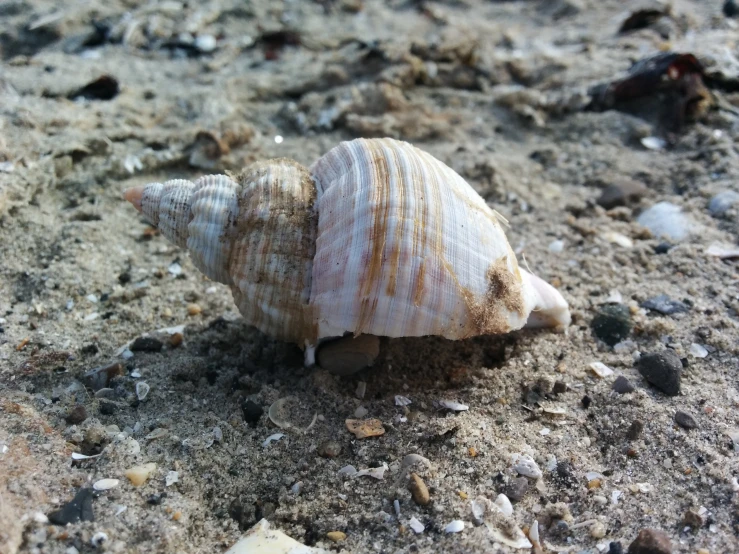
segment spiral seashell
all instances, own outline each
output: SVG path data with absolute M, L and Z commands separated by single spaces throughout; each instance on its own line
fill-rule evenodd
M 403 142 L 390 139 L 359 139 L 337 145 L 308 170 L 292 160 L 278 159 L 252 164 L 233 180 L 225 176 L 206 176 L 194 182 L 178 180 L 132 188 L 124 194 L 169 240 L 188 249 L 196 266 L 213 280 L 229 285 L 241 314 L 248 323 L 277 338 L 309 346 L 326 338 L 365 334 L 391 337 L 437 335 L 452 339 L 509 332 L 527 326 L 565 327 L 571 321 L 567 304 L 557 290 L 520 267 L 501 226 L 504 221 L 457 173 L 431 155 Z

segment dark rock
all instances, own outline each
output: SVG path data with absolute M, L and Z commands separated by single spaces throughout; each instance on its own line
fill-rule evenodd
M 592 402 L 592 398 L 587 395 L 586 395 L 582 397 L 581 402 L 582 405 L 584 409 L 588 409 L 590 406 Z
M 317 451 L 319 455 L 325 458 L 334 458 L 338 456 L 341 452 L 342 448 L 340 443 L 336 441 L 329 440 L 321 443 L 318 447 Z
M 609 545 L 609 549 L 607 553 L 608 554 L 623 554 L 623 547 L 620 542 L 611 542 Z
M 106 415 L 111 415 L 115 414 L 118 409 L 118 403 L 104 399 L 99 400 L 99 409 L 101 414 Z
M 698 424 L 691 414 L 683 411 L 678 410 L 675 414 L 674 419 L 677 424 L 681 427 L 688 430 L 697 428 Z
M 739 17 L 739 4 L 734 0 L 726 0 L 723 5 L 723 12 L 726 17 Z
M 556 395 L 557 394 L 561 394 L 567 391 L 568 389 L 567 385 L 565 382 L 557 380 L 554 384 L 552 389 L 552 393 Z
M 93 491 L 89 488 L 82 488 L 77 493 L 74 498 L 62 506 L 59 510 L 55 511 L 48 515 L 49 521 L 55 524 L 63 526 L 69 523 L 75 523 L 81 521 L 94 521 L 93 506 Z
M 558 463 L 556 467 L 556 471 L 554 475 L 554 481 L 560 486 L 567 488 L 571 488 L 577 485 L 578 481 L 574 471 L 574 468 L 571 462 L 565 460 Z
M 529 487 L 529 483 L 527 477 L 518 477 L 512 479 L 506 486 L 503 493 L 513 502 L 518 502 L 523 499 Z
M 672 554 L 672 546 L 669 537 L 662 531 L 651 529 L 642 529 L 634 541 L 630 545 L 628 549 L 628 554 Z
M 133 342 L 129 348 L 133 352 L 159 352 L 163 349 L 163 344 L 160 340 L 153 337 L 137 337 Z
M 671 299 L 666 295 L 659 295 L 643 302 L 641 306 L 650 310 L 659 312 L 664 315 L 670 315 L 678 313 L 684 313 L 688 311 L 689 307 L 681 301 Z
M 626 433 L 627 439 L 632 440 L 636 440 L 641 434 L 645 425 L 639 420 L 634 420 L 631 424 Z
M 167 496 L 166 492 L 162 492 L 164 493 L 154 494 L 150 495 L 147 499 L 147 504 L 152 505 L 161 505 L 163 499 Z
M 120 86 L 117 80 L 113 77 L 109 75 L 104 75 L 87 84 L 78 90 L 69 95 L 70 99 L 84 98 L 90 100 L 102 100 L 106 101 L 114 98 L 120 93 Z
M 648 189 L 642 183 L 633 180 L 625 179 L 619 182 L 611 184 L 604 189 L 596 202 L 605 209 L 611 209 L 620 206 L 624 206 L 637 201 L 647 193 Z
M 673 350 L 668 349 L 660 352 L 656 352 L 642 355 L 640 359 L 636 362 L 636 367 L 645 379 L 651 384 L 669 396 L 675 396 L 679 394 L 681 382 L 681 375 L 683 367 L 681 360 Z
M 67 423 L 71 425 L 75 425 L 81 423 L 87 419 L 88 415 L 84 406 L 82 405 L 77 405 L 69 411 L 65 419 Z
M 671 244 L 666 242 L 662 242 L 660 243 L 654 247 L 654 252 L 657 254 L 665 254 L 669 252 L 669 251 L 675 246 Z
M 592 330 L 595 336 L 610 346 L 613 346 L 626 338 L 631 331 L 632 327 L 631 315 L 628 307 L 622 304 L 609 304 L 601 307 L 591 323 Z
M 697 529 L 701 528 L 705 522 L 705 518 L 693 510 L 687 510 L 683 517 L 683 525 L 693 527 L 691 528 Z
M 113 378 L 124 374 L 124 368 L 122 364 L 116 362 L 108 365 L 95 368 L 82 375 L 81 380 L 85 386 L 95 391 L 108 387 L 108 386 Z
M 242 405 L 242 409 L 244 420 L 251 426 L 255 428 L 264 411 L 261 405 L 251 400 L 246 400 Z
M 619 394 L 624 394 L 633 392 L 635 389 L 634 385 L 624 376 L 617 377 L 612 386 L 613 390 Z

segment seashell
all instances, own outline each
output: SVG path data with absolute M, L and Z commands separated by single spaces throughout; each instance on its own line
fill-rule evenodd
M 291 160 L 278 159 L 254 163 L 237 176 L 209 175 L 195 181 L 175 180 L 128 189 L 124 195 L 167 239 L 188 250 L 195 265 L 210 279 L 229 285 L 244 320 L 273 337 L 307 347 L 306 362 L 313 362 L 314 349 L 321 340 L 352 334 L 394 337 L 436 335 L 455 340 L 486 334 L 504 333 L 524 327 L 566 327 L 571 320 L 567 303 L 556 289 L 520 267 L 503 231 L 504 220 L 457 173 L 435 158 L 405 142 L 388 139 L 359 139 L 337 145 L 308 169 Z

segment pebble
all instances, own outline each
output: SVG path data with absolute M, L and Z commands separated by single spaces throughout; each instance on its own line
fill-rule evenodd
M 722 10 L 724 15 L 731 18 L 735 17 L 739 17 L 739 4 L 734 0 L 726 0 L 723 5 Z
M 81 521 L 94 521 L 93 504 L 93 493 L 91 488 L 82 488 L 76 494 L 74 498 L 66 503 L 59 509 L 49 514 L 48 517 L 49 521 L 55 524 L 63 526 L 69 523 L 75 523 Z
M 70 410 L 65 418 L 66 422 L 71 425 L 75 425 L 81 423 L 87 419 L 88 415 L 86 410 L 83 405 L 77 405 Z
M 674 419 L 677 424 L 681 427 L 688 430 L 697 428 L 698 424 L 692 415 L 686 412 L 678 410 L 675 414 Z
M 599 539 L 603 538 L 606 534 L 606 528 L 604 524 L 600 521 L 596 521 L 590 526 L 589 530 L 591 537 L 596 538 L 594 539 Z
M 272 442 L 276 442 L 283 438 L 285 435 L 282 433 L 276 433 L 269 436 L 263 441 L 262 446 L 263 447 L 265 448 L 269 446 Z
M 217 38 L 209 34 L 199 35 L 199 36 L 195 38 L 194 43 L 195 48 L 201 52 L 206 53 L 212 52 L 216 49 L 217 45 Z
M 409 405 L 413 402 L 410 399 L 404 396 L 400 395 L 396 395 L 394 399 L 396 407 L 397 406 L 403 407 Z
M 732 190 L 727 190 L 718 193 L 712 197 L 709 202 L 708 209 L 713 216 L 723 216 L 734 204 L 739 203 L 739 193 Z
M 689 220 L 682 212 L 679 206 L 668 202 L 659 202 L 643 212 L 637 217 L 637 222 L 648 229 L 656 237 L 661 237 L 670 238 L 675 241 L 679 241 L 684 239 L 688 236 L 691 225 Z
M 169 487 L 170 486 L 178 482 L 179 482 L 179 473 L 176 471 L 169 471 L 165 477 L 165 486 Z
M 424 506 L 429 504 L 430 500 L 430 495 L 427 487 L 425 483 L 415 472 L 410 475 L 410 481 L 408 487 L 414 501 L 418 504 Z
M 669 396 L 675 396 L 679 394 L 681 383 L 681 376 L 683 367 L 680 359 L 674 350 L 667 349 L 660 352 L 655 352 L 642 355 L 636 363 L 636 367 L 645 379 L 651 384 Z
M 344 532 L 338 531 L 332 531 L 327 533 L 327 538 L 328 538 L 334 542 L 340 542 L 345 540 L 347 536 Z
M 412 469 L 414 468 L 422 471 L 427 469 L 431 467 L 431 461 L 423 456 L 413 453 L 414 454 L 409 454 L 404 457 L 401 466 L 403 470 Z
M 139 401 L 143 401 L 148 395 L 150 390 L 150 386 L 144 381 L 139 381 L 141 382 L 137 382 L 135 387 L 136 395 Z
M 702 514 L 693 510 L 687 510 L 683 517 L 683 525 L 693 527 L 691 528 L 697 529 L 701 528 L 705 523 L 705 519 Z
M 507 496 L 512 502 L 518 502 L 522 500 L 529 488 L 529 483 L 527 477 L 516 477 L 518 478 L 511 479 L 504 489 Z
M 456 533 L 460 532 L 464 530 L 464 522 L 460 520 L 454 520 L 448 524 L 445 528 L 445 533 Z
M 102 491 L 111 489 L 117 487 L 120 481 L 117 479 L 106 478 L 108 479 L 103 479 L 96 481 L 93 485 L 93 489 L 98 491 Z
M 187 312 L 189 316 L 194 316 L 199 315 L 202 311 L 202 309 L 198 304 L 194 303 L 189 303 L 186 307 Z
M 329 440 L 323 442 L 319 445 L 317 449 L 317 453 L 322 457 L 327 458 L 334 458 L 340 455 L 342 448 L 340 443 L 336 441 Z
M 639 420 L 634 420 L 629 427 L 626 433 L 626 437 L 630 440 L 636 440 L 641 434 L 643 430 L 644 426 L 643 422 Z
M 591 323 L 591 327 L 596 337 L 604 342 L 611 347 L 628 337 L 632 328 L 631 314 L 628 306 L 621 304 L 608 304 L 601 307 Z
M 542 477 L 542 471 L 534 460 L 530 456 L 526 455 L 517 454 L 513 456 L 513 470 L 522 475 L 534 479 L 538 479 Z
M 664 139 L 654 136 L 649 136 L 647 137 L 643 137 L 640 141 L 642 145 L 646 148 L 650 150 L 659 150 L 663 149 L 668 145 Z
M 369 412 L 369 410 L 363 406 L 358 406 L 360 407 L 357 407 L 353 414 L 355 419 L 361 419 L 365 417 Z
M 108 540 L 108 535 L 103 532 L 96 532 L 90 540 L 92 546 L 96 548 L 102 547 Z
M 671 299 L 666 295 L 663 294 L 658 296 L 648 299 L 641 304 L 641 306 L 650 310 L 658 312 L 664 315 L 671 315 L 679 313 L 684 313 L 689 311 L 689 307 L 681 301 Z
M 135 466 L 125 471 L 124 475 L 129 479 L 133 486 L 137 487 L 143 485 L 146 481 L 156 469 L 156 463 L 148 463 L 139 466 Z
M 465 411 L 469 410 L 469 406 L 460 403 L 455 401 L 449 400 L 442 400 L 437 403 L 440 407 L 448 410 L 457 412 L 461 411 Z
M 129 347 L 132 352 L 160 352 L 163 347 L 163 342 L 154 337 L 137 337 Z
M 662 531 L 651 529 L 642 529 L 639 533 L 634 541 L 630 545 L 628 549 L 628 554 L 672 554 L 672 545 L 668 536 Z
M 614 372 L 611 368 L 600 362 L 594 362 L 589 364 L 589 368 L 593 371 L 594 374 L 600 378 L 604 378 L 610 376 L 614 374 Z
M 119 406 L 116 402 L 105 399 L 99 399 L 99 410 L 101 414 L 106 415 L 111 415 L 115 414 Z
M 264 411 L 263 407 L 259 404 L 251 400 L 246 400 L 242 405 L 242 411 L 245 422 L 251 426 L 255 428 Z
M 689 353 L 696 358 L 700 358 L 700 359 L 704 358 L 708 356 L 708 351 L 703 345 L 696 343 L 692 343 L 689 348 Z
M 609 549 L 607 554 L 623 554 L 623 547 L 620 542 L 611 542 L 609 545 Z
M 619 394 L 624 394 L 633 392 L 635 389 L 634 385 L 624 376 L 618 376 L 614 382 L 612 387 L 615 392 Z
M 608 210 L 620 206 L 628 205 L 638 201 L 647 193 L 648 188 L 638 181 L 628 179 L 624 179 L 620 181 L 607 186 L 602 192 L 597 201 L 599 205 Z
M 548 246 L 548 250 L 552 253 L 559 253 L 563 251 L 565 245 L 564 241 L 558 239 L 551 242 Z
M 359 439 L 383 435 L 385 432 L 382 422 L 378 419 L 359 420 L 353 419 L 347 419 L 345 422 L 346 428 Z

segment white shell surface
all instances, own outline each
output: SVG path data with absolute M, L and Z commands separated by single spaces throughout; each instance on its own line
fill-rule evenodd
M 499 222 L 499 217 L 457 173 L 430 155 L 406 143 L 388 139 L 360 139 L 342 143 L 316 162 L 312 169 L 318 191 L 318 230 L 310 300 L 318 326 L 318 337 L 339 336 L 346 332 L 394 337 L 440 335 L 450 339 L 459 339 L 482 334 L 502 333 L 523 327 L 537 298 L 524 282 L 516 260 Z

